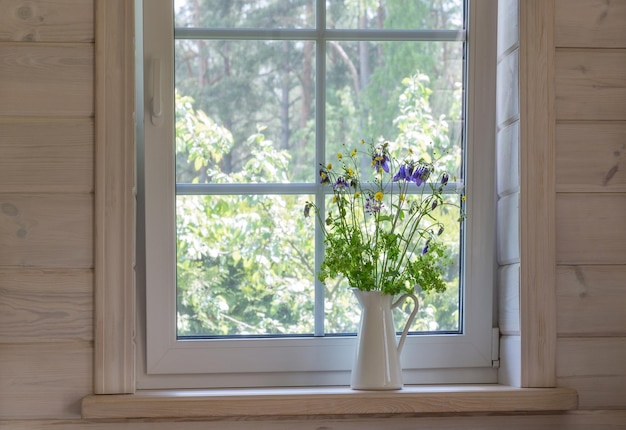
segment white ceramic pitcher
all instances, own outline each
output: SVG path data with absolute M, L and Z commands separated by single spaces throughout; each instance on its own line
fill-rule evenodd
M 357 390 L 394 390 L 403 388 L 402 375 L 402 370 L 399 357 L 409 328 L 415 317 L 419 306 L 417 296 L 408 293 L 401 295 L 396 301 L 392 303 L 393 296 L 374 291 L 363 291 L 356 289 L 352 289 L 362 309 L 359 330 L 357 334 L 357 345 L 354 363 L 351 375 L 351 388 Z M 415 306 L 403 330 L 399 341 L 396 346 L 396 334 L 391 311 L 409 297 L 414 300 Z

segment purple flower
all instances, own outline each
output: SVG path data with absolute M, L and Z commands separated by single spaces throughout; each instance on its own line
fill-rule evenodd
M 325 169 L 321 168 L 319 171 L 320 180 L 320 184 L 330 183 L 330 179 L 328 173 Z
M 426 243 L 421 253 L 423 255 L 424 255 L 428 252 L 429 248 L 430 238 Z
M 445 186 L 448 183 L 449 179 L 449 175 L 446 173 L 445 173 L 442 175 L 441 184 Z
M 421 186 L 428 178 L 430 174 L 430 173 L 429 169 L 425 166 L 418 166 L 413 172 L 411 176 L 411 180 L 415 182 L 417 186 Z
M 366 198 L 365 207 L 365 212 L 368 214 L 372 214 L 376 213 L 380 211 L 383 205 L 381 201 L 377 199 L 372 195 L 371 194 Z
M 389 157 L 385 151 L 380 151 L 375 154 L 372 158 L 372 166 L 379 174 L 383 169 L 385 172 L 389 172 Z
M 344 190 L 350 187 L 351 184 L 348 183 L 344 177 L 340 176 L 341 177 L 338 177 L 333 187 L 336 190 Z
M 309 217 L 310 215 L 310 210 L 313 204 L 310 202 L 306 202 L 305 206 L 303 211 L 304 217 Z
M 393 182 L 396 182 L 400 180 L 411 180 L 411 178 L 413 171 L 413 166 L 409 164 L 403 163 L 396 174 L 393 178 Z
M 438 201 L 436 200 L 435 199 L 432 203 L 431 208 L 431 210 L 434 210 L 438 205 Z

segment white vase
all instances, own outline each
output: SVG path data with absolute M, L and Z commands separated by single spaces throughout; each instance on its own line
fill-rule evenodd
M 402 369 L 400 363 L 400 354 L 409 328 L 418 310 L 418 300 L 414 294 L 403 294 L 392 304 L 392 296 L 375 291 L 363 291 L 356 289 L 352 289 L 362 309 L 359 330 L 357 334 L 357 344 L 353 368 L 351 374 L 351 388 L 357 390 L 395 390 L 403 388 L 402 375 Z M 398 344 L 392 316 L 392 309 L 400 305 L 407 298 L 413 298 L 415 306 L 403 330 Z

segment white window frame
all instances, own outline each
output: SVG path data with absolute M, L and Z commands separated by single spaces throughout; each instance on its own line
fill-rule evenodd
M 142 116 L 139 110 L 145 110 L 144 126 L 137 136 L 146 143 L 142 151 L 144 171 L 139 169 L 140 196 L 143 183 L 148 184 L 139 212 L 146 234 L 145 310 L 147 322 L 139 321 L 139 331 L 145 335 L 145 343 L 139 343 L 137 388 L 198 388 L 213 387 L 348 385 L 355 338 L 254 339 L 236 340 L 177 341 L 176 336 L 175 293 L 175 222 L 173 154 L 173 74 L 164 59 L 174 57 L 162 52 L 163 47 L 173 48 L 173 32 L 170 15 L 164 14 L 147 18 L 156 25 L 145 28 L 143 49 L 144 73 L 139 72 L 139 79 L 145 78 L 145 95 L 139 97 L 138 124 Z M 466 136 L 468 141 L 467 169 L 470 173 L 466 186 L 469 199 L 467 205 L 466 241 L 475 252 L 465 252 L 464 331 L 463 335 L 415 336 L 407 339 L 402 356 L 405 383 L 497 383 L 497 370 L 491 366 L 497 358 L 497 342 L 492 342 L 495 257 L 494 161 L 495 143 L 495 44 L 473 44 L 474 41 L 495 39 L 495 22 L 481 22 L 481 17 L 494 17 L 493 13 L 482 13 L 481 8 L 496 8 L 495 0 L 470 0 L 469 50 Z M 161 58 L 160 95 L 161 116 L 154 116 L 151 111 L 155 95 L 154 68 L 156 58 Z M 149 28 L 159 29 L 150 34 Z

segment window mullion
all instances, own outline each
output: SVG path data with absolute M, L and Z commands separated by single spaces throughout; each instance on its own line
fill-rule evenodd
M 317 1 L 316 6 L 316 19 L 315 82 L 315 140 L 316 144 L 315 153 L 315 164 L 316 172 L 319 165 L 325 163 L 325 133 L 326 73 L 326 42 L 323 36 L 326 25 L 326 6 L 324 1 Z M 323 336 L 325 332 L 324 310 L 325 306 L 325 286 L 314 276 L 315 293 L 314 314 L 314 336 Z M 324 244 L 323 233 L 317 222 L 315 228 L 315 274 L 319 272 L 324 256 Z M 315 203 L 320 210 L 320 216 L 325 219 L 325 193 L 323 187 L 316 181 Z

